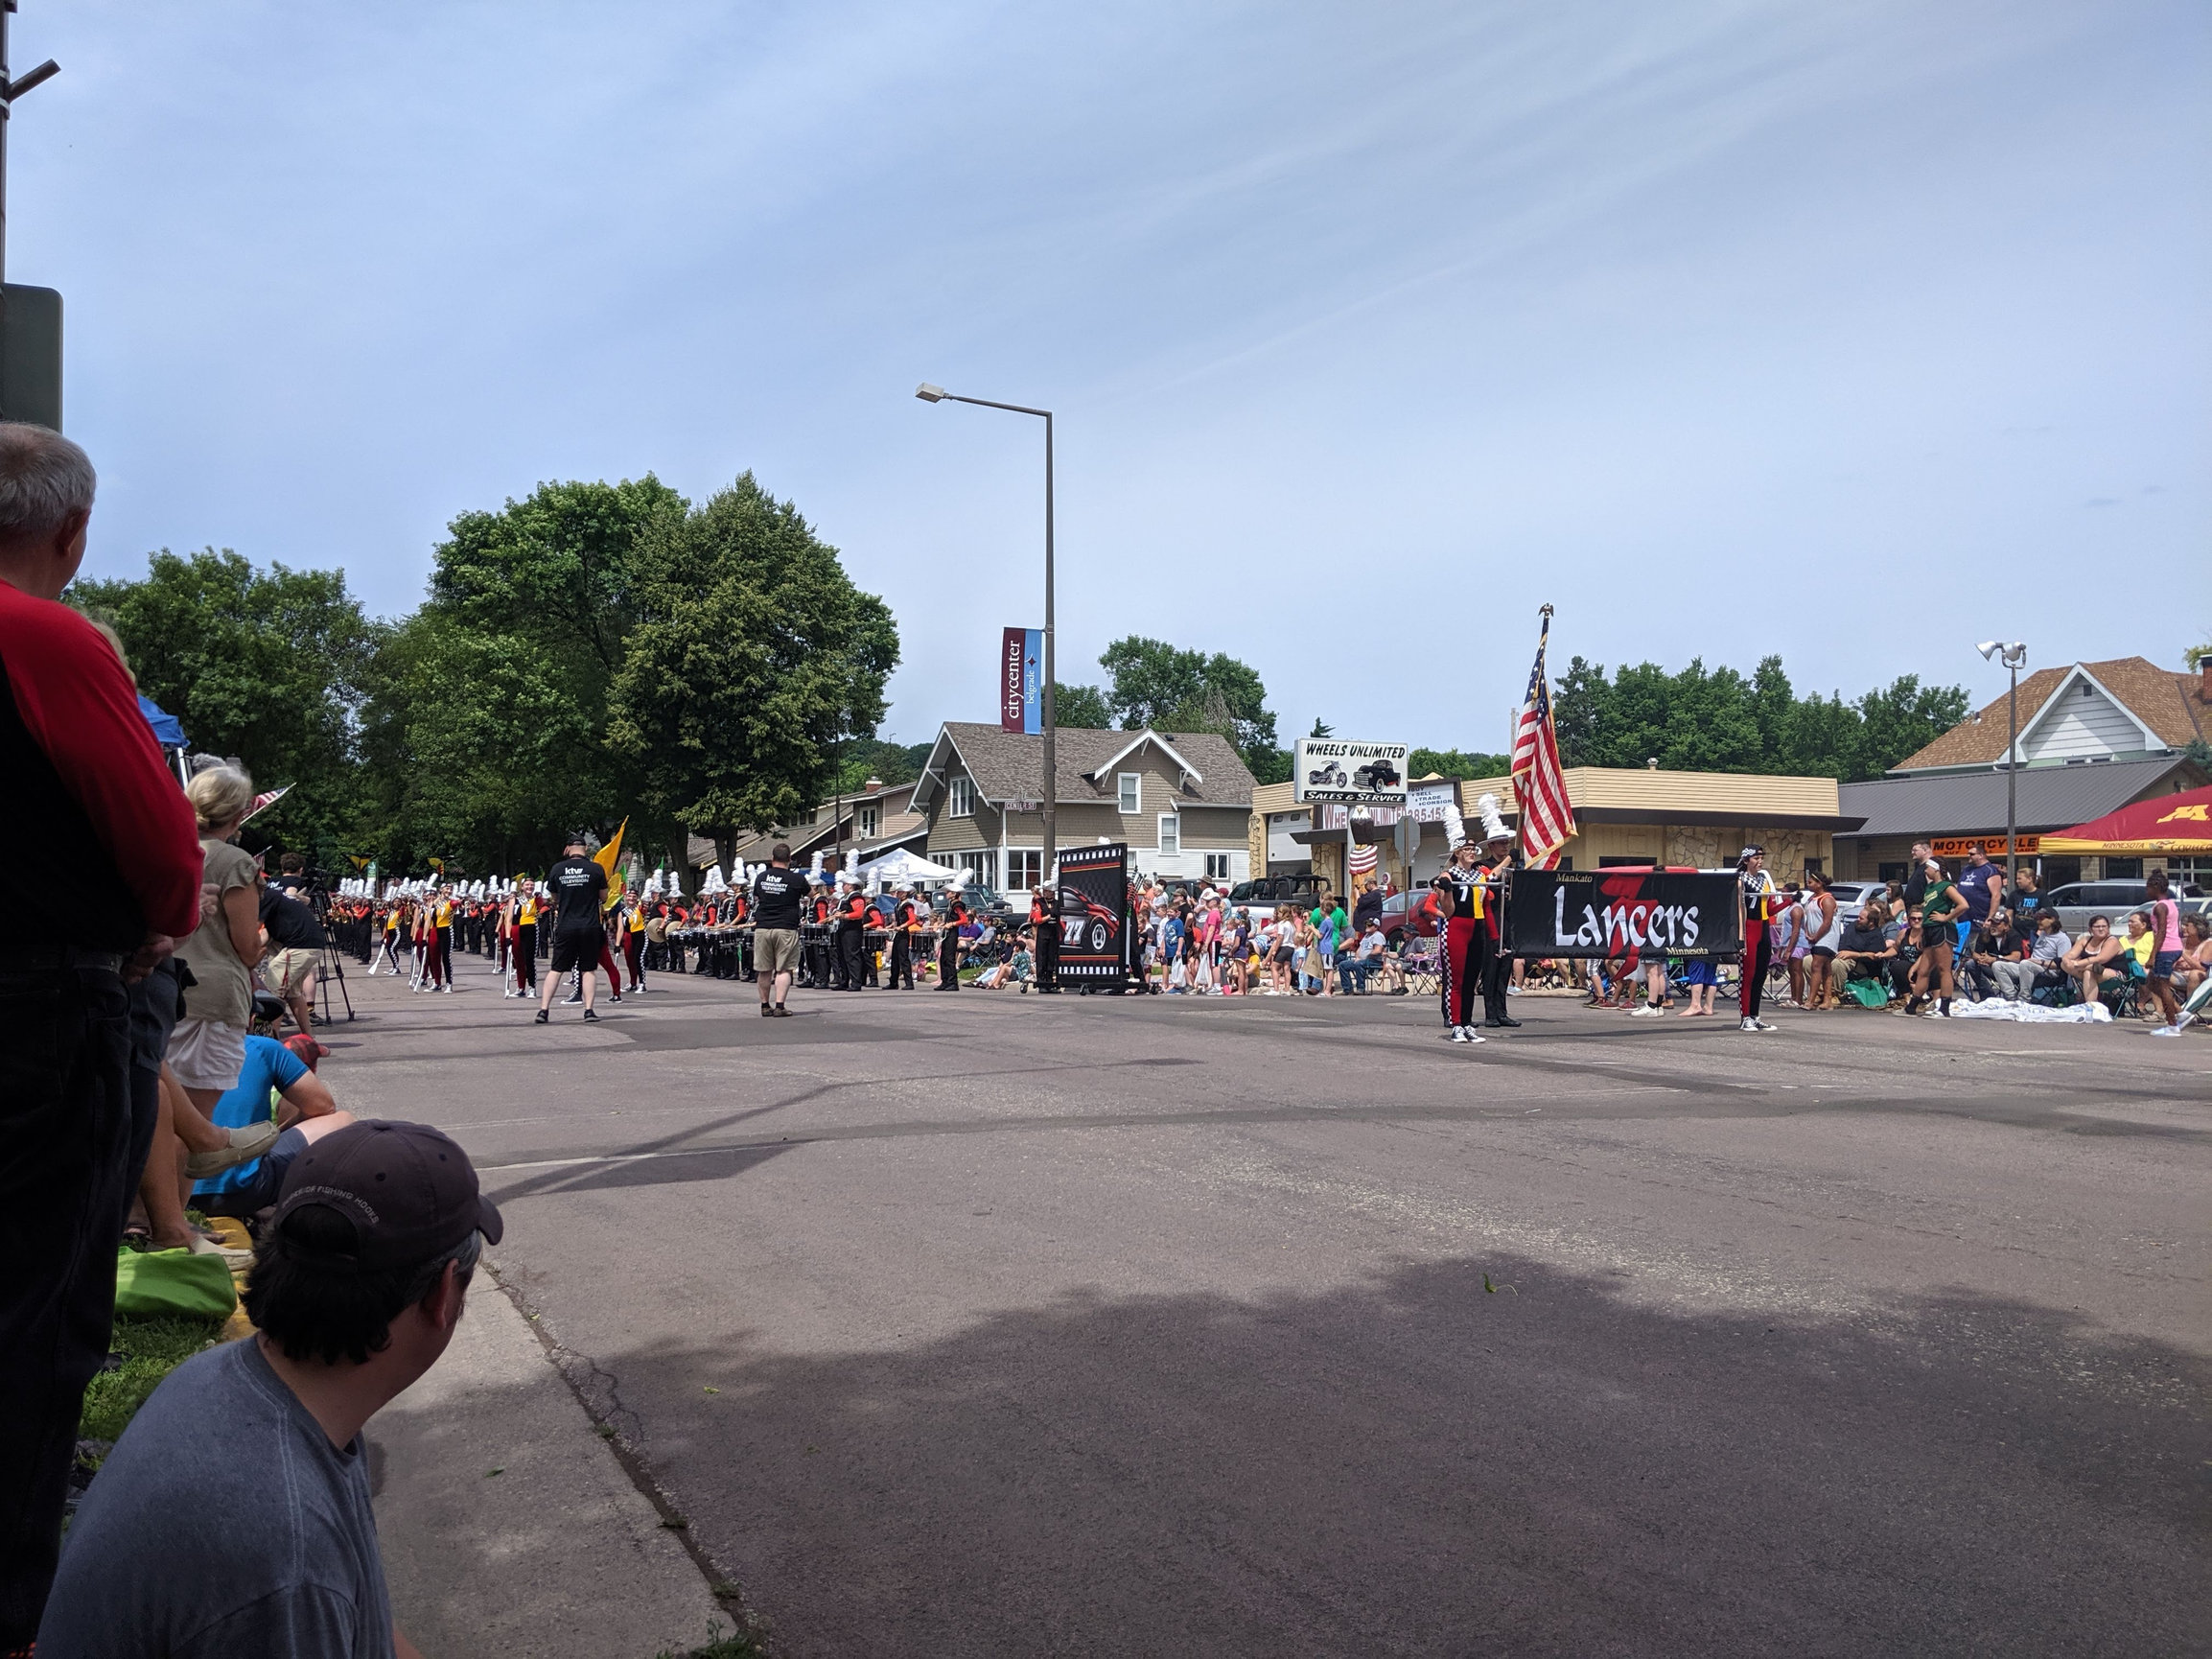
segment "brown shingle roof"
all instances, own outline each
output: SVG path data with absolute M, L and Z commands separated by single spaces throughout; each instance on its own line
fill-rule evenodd
M 1037 798 L 1041 782 L 1042 736 L 1007 733 L 993 724 L 946 722 L 941 736 L 954 746 L 984 798 L 993 802 Z M 1192 804 L 1249 807 L 1255 781 L 1233 746 L 1217 733 L 1156 733 L 1200 776 L 1184 780 L 1182 794 Z M 1057 733 L 1057 801 L 1073 805 L 1114 800 L 1117 785 L 1111 775 L 1094 781 L 1087 775 L 1130 744 L 1140 734 L 1107 729 L 1061 728 Z M 1162 758 L 1153 764 L 1173 766 Z M 918 795 L 930 786 L 926 779 Z
M 2165 669 L 2139 656 L 2078 665 L 2173 748 L 2179 749 L 2200 736 L 2212 737 L 2212 710 L 2202 701 L 2199 675 Z M 2001 694 L 1973 715 L 1893 767 L 1893 772 L 2002 762 L 2008 743 L 2007 697 Z M 2019 707 L 2023 730 L 2077 665 L 2037 669 L 2020 681 Z

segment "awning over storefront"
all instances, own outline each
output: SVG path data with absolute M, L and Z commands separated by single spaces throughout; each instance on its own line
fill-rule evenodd
M 2136 804 L 2041 838 L 2041 853 L 2070 854 L 2212 853 L 2212 786 L 2167 795 Z

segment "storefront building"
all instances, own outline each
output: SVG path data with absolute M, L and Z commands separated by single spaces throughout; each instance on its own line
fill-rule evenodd
M 1794 877 L 1808 870 L 1832 872 L 1836 835 L 1859 828 L 1859 820 L 1840 802 L 1835 779 L 1578 767 L 1563 774 L 1579 830 L 1561 852 L 1562 868 L 1589 870 L 1619 864 L 1651 863 L 1707 869 L 1732 868 L 1744 844 L 1761 845 L 1776 875 Z M 1311 872 L 1342 892 L 1347 855 L 1342 818 L 1324 821 L 1317 834 L 1313 812 L 1292 801 L 1292 785 L 1284 783 L 1255 790 L 1249 853 L 1271 874 Z M 1381 869 L 1399 886 L 1422 884 L 1437 872 L 1447 852 L 1445 828 L 1437 821 L 1399 827 L 1393 815 L 1380 835 L 1352 825 L 1351 847 L 1372 838 Z M 1459 812 L 1479 834 L 1480 797 L 1494 794 L 1508 824 L 1517 824 L 1517 805 L 1510 778 L 1462 781 L 1455 785 Z

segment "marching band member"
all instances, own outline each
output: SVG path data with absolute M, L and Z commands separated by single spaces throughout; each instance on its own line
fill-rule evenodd
M 1431 883 L 1438 893 L 1440 989 L 1447 1040 L 1476 1044 L 1486 1040 L 1473 1026 L 1473 1002 L 1480 981 L 1486 931 L 1483 925 L 1483 876 L 1476 865 L 1481 850 L 1472 839 L 1460 838 L 1453 848 L 1444 870 Z
M 1739 854 L 1737 876 L 1743 911 L 1743 949 L 1740 970 L 1739 999 L 1741 1015 L 1739 1031 L 1765 1032 L 1777 1029 L 1758 1017 L 1764 981 L 1770 965 L 1770 945 L 1767 928 L 1781 901 L 1773 878 L 1763 866 L 1763 848 L 1749 844 Z

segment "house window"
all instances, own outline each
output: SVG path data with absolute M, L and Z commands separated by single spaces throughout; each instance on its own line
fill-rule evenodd
M 1205 855 L 1205 876 L 1208 879 L 1226 880 L 1231 876 L 1231 854 L 1227 853 L 1210 853 Z
M 966 883 L 991 887 L 993 854 L 989 851 L 970 851 L 960 853 L 960 864 Z
M 1163 855 L 1179 855 L 1181 850 L 1179 840 L 1179 815 L 1172 813 L 1163 813 L 1158 817 L 1158 852 Z
M 950 781 L 948 792 L 948 815 L 957 818 L 973 816 L 975 805 L 973 781 L 966 776 L 957 776 Z
M 1041 851 L 1012 850 L 1007 853 L 1007 891 L 1025 891 L 1036 889 L 1041 880 Z
M 1117 775 L 1118 798 L 1118 810 L 1125 815 L 1135 815 L 1141 811 L 1141 773 L 1122 773 Z
M 873 806 L 858 808 L 856 815 L 857 834 L 863 838 L 873 838 L 878 833 L 879 822 L 879 809 Z

